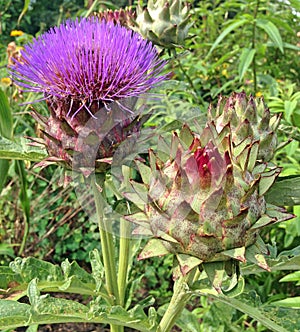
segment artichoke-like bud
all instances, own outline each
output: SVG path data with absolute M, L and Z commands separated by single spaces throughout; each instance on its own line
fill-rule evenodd
M 136 16 L 136 15 L 135 11 L 130 8 L 124 8 L 126 9 L 120 8 L 122 9 L 112 10 L 110 9 L 96 13 L 92 14 L 96 16 L 101 20 L 103 20 L 103 19 L 107 22 L 112 22 L 115 24 L 120 24 L 120 25 L 125 27 L 132 28 L 134 25 L 133 21 L 135 20 Z
M 124 195 L 139 207 L 140 211 L 135 214 L 128 216 L 129 220 L 138 225 L 134 233 L 152 237 L 140 255 L 140 259 L 170 253 L 175 254 L 181 267 L 181 273 L 185 274 L 197 265 L 221 263 L 228 264 L 239 261 L 245 262 L 248 260 L 265 269 L 269 269 L 263 254 L 269 253 L 259 235 L 260 230 L 269 224 L 292 217 L 279 208 L 268 205 L 265 200 L 264 195 L 280 172 L 279 168 L 264 164 L 256 165 L 259 142 L 246 139 L 237 145 L 233 143 L 232 134 L 229 124 L 218 132 L 214 122 L 209 122 L 200 136 L 194 133 L 185 125 L 179 135 L 174 133 L 170 146 L 163 138 L 158 142 L 159 150 L 156 154 L 151 150 L 149 154 L 149 166 L 137 160 L 137 168 L 140 172 L 143 183 L 130 182 L 131 189 Z
M 145 9 L 140 3 L 137 8 L 137 16 L 135 22 L 135 30 L 141 34 L 146 39 L 163 48 L 172 49 L 179 46 L 183 46 L 188 36 L 188 31 L 191 25 L 190 20 L 191 16 L 189 12 L 190 7 L 188 3 L 183 4 L 182 0 L 149 0 Z
M 241 92 L 237 93 L 233 93 L 229 98 L 220 95 L 217 107 L 209 106 L 208 115 L 209 120 L 214 121 L 216 125 L 217 130 L 220 131 L 230 123 L 233 141 L 237 144 L 242 141 L 247 137 L 251 137 L 255 140 L 259 140 L 259 144 L 258 159 L 264 162 L 270 161 L 273 157 L 278 145 L 276 130 L 279 124 L 281 116 L 278 114 L 271 116 L 269 108 L 266 105 L 262 97 L 257 99 L 251 95 L 248 97 L 245 92 Z
M 95 111 L 97 118 L 91 119 L 89 112 L 79 112 L 73 117 L 64 117 L 70 107 L 66 101 L 47 102 L 50 112 L 50 117 L 45 117 L 37 112 L 32 112 L 32 116 L 37 120 L 40 125 L 43 138 L 42 143 L 46 146 L 49 156 L 41 165 L 54 162 L 60 163 L 66 168 L 82 172 L 85 176 L 89 176 L 91 172 L 103 172 L 110 167 L 111 159 L 120 144 L 128 137 L 134 135 L 139 135 L 141 127 L 145 121 L 149 119 L 149 114 L 125 115 L 118 104 L 111 104 L 109 113 L 102 104 L 102 113 L 98 102 L 94 102 L 90 107 L 90 111 Z M 81 105 L 73 102 L 72 107 L 77 110 Z M 132 110 L 137 99 L 132 99 L 131 104 Z

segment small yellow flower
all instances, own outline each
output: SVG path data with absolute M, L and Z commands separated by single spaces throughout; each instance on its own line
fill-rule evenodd
M 10 36 L 14 37 L 21 36 L 25 33 L 24 32 L 20 30 L 12 30 L 10 34 Z
M 1 83 L 7 86 L 11 85 L 12 82 L 10 78 L 8 77 L 3 77 L 5 78 L 1 78 Z
M 262 96 L 262 92 L 258 91 L 257 93 L 256 91 L 256 97 L 261 97 Z
M 221 73 L 222 73 L 222 75 L 226 77 L 227 79 L 229 75 L 228 74 L 227 69 L 223 69 Z

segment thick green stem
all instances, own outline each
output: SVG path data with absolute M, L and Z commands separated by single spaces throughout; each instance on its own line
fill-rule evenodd
M 120 299 L 120 303 L 123 307 L 125 303 L 125 294 L 127 285 L 128 271 L 129 262 L 130 256 L 130 246 L 131 242 L 130 237 L 130 226 L 127 220 L 121 219 L 120 226 L 120 238 L 119 259 L 118 282 L 118 286 Z
M 111 324 L 110 327 L 110 332 L 122 332 L 124 331 L 124 327 L 119 325 L 115 325 Z
M 185 307 L 191 296 L 191 295 L 188 291 L 188 283 L 193 279 L 194 275 L 194 271 L 192 271 L 185 276 L 180 277 L 174 284 L 174 292 L 168 307 L 159 325 L 157 332 L 170 332 L 175 323 L 178 318 Z
M 24 215 L 24 232 L 21 244 L 18 255 L 22 255 L 25 248 L 29 232 L 30 210 L 30 201 L 27 194 L 27 177 L 26 172 L 24 166 L 24 162 L 21 160 L 16 160 L 16 166 L 17 172 L 19 176 L 20 186 L 20 200 L 22 207 Z
M 115 251 L 114 242 L 111 230 L 111 223 L 104 223 L 104 214 L 103 212 L 105 204 L 103 196 L 98 187 L 95 180 L 91 183 L 93 191 L 95 202 L 99 228 L 101 244 L 103 259 L 106 281 L 107 290 L 112 299 L 112 304 L 120 304 L 120 300 L 118 287 L 116 270 Z M 111 332 L 120 332 L 124 329 L 120 326 L 115 325 L 111 324 Z

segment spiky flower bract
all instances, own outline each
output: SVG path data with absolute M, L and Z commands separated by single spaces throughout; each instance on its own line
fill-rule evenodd
M 153 87 L 162 82 L 167 76 L 162 73 L 166 62 L 159 59 L 158 54 L 152 43 L 143 39 L 139 34 L 112 22 L 108 22 L 95 17 L 69 20 L 57 27 L 52 28 L 25 47 L 20 59 L 11 67 L 13 79 L 27 91 L 42 93 L 50 111 L 50 118 L 43 117 L 35 112 L 34 117 L 42 124 L 47 149 L 50 156 L 53 160 L 62 161 L 71 169 L 74 152 L 83 153 L 87 150 L 93 149 L 95 159 L 111 157 L 117 145 L 129 135 L 139 130 L 142 122 L 137 117 L 134 107 L 136 98 L 146 93 Z M 89 120 L 99 118 L 97 125 Z M 78 143 L 79 135 L 82 142 Z M 136 123 L 137 127 L 133 128 Z
M 112 22 L 115 24 L 119 24 L 122 26 L 129 28 L 133 26 L 133 21 L 136 17 L 136 14 L 134 10 L 130 8 L 126 8 L 124 9 L 123 8 L 114 10 L 109 9 L 92 14 L 98 17 L 98 18 L 102 20 L 103 19 L 107 21 L 108 22 Z

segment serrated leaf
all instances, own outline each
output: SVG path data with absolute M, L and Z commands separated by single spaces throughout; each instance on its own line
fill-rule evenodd
M 96 284 L 96 290 L 100 290 L 102 286 L 104 279 L 105 270 L 104 272 L 104 266 L 100 257 L 100 254 L 98 250 L 96 249 L 95 249 L 89 253 L 90 260 L 92 269 L 92 275 L 95 280 Z
M 69 320 L 73 322 L 80 321 L 86 318 L 89 308 L 80 303 L 74 301 L 61 298 L 56 298 L 48 296 L 46 297 L 40 297 L 35 304 L 35 309 L 32 313 L 32 321 L 38 320 L 40 315 L 47 315 L 48 321 L 50 320 L 53 323 L 60 322 L 62 317 L 64 322 Z M 49 319 L 51 316 L 51 320 Z
M 94 295 L 95 285 L 94 283 L 89 283 L 91 284 L 83 283 L 77 276 L 74 276 L 70 277 L 63 283 L 57 287 L 58 289 L 59 290 L 64 292 L 80 294 L 85 295 Z M 48 290 L 50 287 L 48 288 L 47 286 Z
M 281 256 L 276 260 L 268 260 L 269 263 L 271 267 L 272 271 L 287 270 L 299 270 L 300 262 L 300 255 L 298 256 L 297 256 L 290 258 L 286 256 Z
M 73 293 L 87 295 L 94 295 L 96 288 L 96 284 L 95 279 L 75 262 L 69 263 L 63 262 L 63 273 L 58 265 L 54 265 L 48 262 L 43 261 L 30 257 L 22 259 L 17 258 L 10 264 L 10 268 L 0 268 L 0 288 L 3 288 L 3 293 L 11 296 L 15 294 L 17 298 L 20 291 L 24 290 L 31 281 L 37 279 L 38 281 L 38 288 L 43 291 Z M 97 289 L 98 293 L 104 297 L 108 295 L 102 291 L 104 290 Z
M 300 255 L 290 258 L 287 256 L 283 255 L 275 259 L 267 259 L 268 266 L 269 266 L 272 272 L 274 271 L 295 270 L 299 270 L 300 262 Z M 258 266 L 254 265 L 249 265 L 242 267 L 242 274 L 244 275 L 253 274 L 261 272 L 261 270 Z
M 80 267 L 76 261 L 72 261 L 71 264 L 67 258 L 66 260 L 62 262 L 61 266 L 64 273 L 64 276 L 67 278 L 76 276 L 79 279 L 83 282 L 86 283 L 94 283 L 94 279 L 93 278 L 87 271 Z
M 25 326 L 30 316 L 30 305 L 24 303 L 20 303 L 15 301 L 7 300 L 0 299 L 0 329 L 8 329 L 13 328 L 19 326 Z
M 240 83 L 252 62 L 256 51 L 257 50 L 253 49 L 244 48 L 240 57 L 240 60 L 238 68 L 239 77 Z
M 257 19 L 256 23 L 258 27 L 259 27 L 264 30 L 275 45 L 279 48 L 282 53 L 284 53 L 283 44 L 282 39 L 280 33 L 278 29 L 271 21 L 264 19 Z
M 10 267 L 6 266 L 0 266 L 0 289 L 2 290 L 6 290 L 7 288 L 12 287 L 9 285 L 16 284 L 16 283 L 19 284 L 23 281 L 22 280 L 21 276 L 17 275 L 12 271 Z
M 241 299 L 237 298 L 233 298 L 227 297 L 223 295 L 217 296 L 211 295 L 218 300 L 248 315 L 253 318 L 272 331 L 277 332 L 284 332 L 297 331 L 298 321 L 299 317 L 298 317 L 291 312 L 286 311 L 285 315 L 281 312 L 275 307 L 268 306 L 264 307 L 257 307 L 248 304 L 251 303 L 251 299 L 246 298 L 247 294 L 243 294 Z
M 37 280 L 32 280 L 28 287 L 28 293 L 31 305 L 8 300 L 0 300 L 0 329 L 14 328 L 23 326 L 43 324 L 49 324 L 75 322 L 87 323 L 112 324 L 131 327 L 133 329 L 144 332 L 152 332 L 156 331 L 157 322 L 156 321 L 156 313 L 154 309 L 149 308 L 149 318 L 145 313 L 142 306 L 138 305 L 128 311 L 120 306 L 112 306 L 98 305 L 95 301 L 89 307 L 75 301 L 51 297 L 47 294 L 41 296 L 38 287 Z
M 21 137 L 19 141 L 12 141 L 1 136 L 0 137 L 0 159 L 13 159 L 22 160 L 37 161 L 41 161 L 47 157 L 47 153 L 45 149 L 30 145 L 33 142 Z
M 48 262 L 37 259 L 32 257 L 22 259 L 17 257 L 13 262 L 10 263 L 10 267 L 14 273 L 18 275 L 22 278 L 23 282 L 27 283 L 31 281 L 32 279 L 37 278 L 41 281 L 59 281 L 63 280 L 63 276 L 61 271 L 58 265 L 55 265 Z

